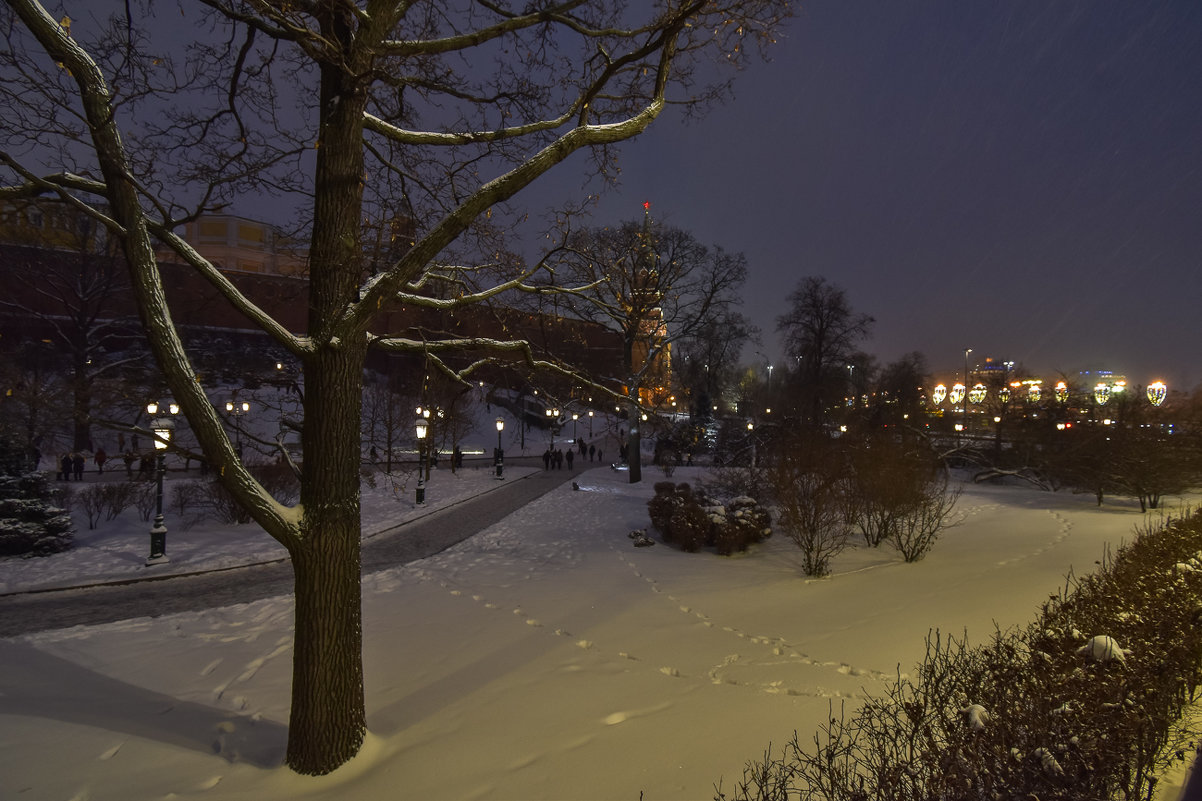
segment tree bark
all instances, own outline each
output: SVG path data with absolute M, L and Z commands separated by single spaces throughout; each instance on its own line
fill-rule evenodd
M 366 730 L 362 662 L 362 625 L 360 583 L 360 511 L 358 497 L 358 415 L 363 349 L 353 349 L 351 353 L 324 349 L 307 368 L 303 479 L 301 497 L 304 519 L 300 540 L 291 550 L 295 580 L 295 650 L 287 764 L 298 773 L 313 775 L 328 773 L 357 754 Z
M 320 138 L 315 173 L 314 222 L 310 253 L 309 330 L 318 347 L 305 360 L 306 391 L 302 440 L 303 458 L 301 535 L 290 550 L 295 574 L 295 648 L 287 765 L 299 774 L 318 775 L 330 772 L 357 754 L 366 732 L 361 650 L 360 537 L 359 473 L 362 403 L 362 377 L 367 347 L 363 330 L 339 336 L 335 328 L 357 296 L 361 267 L 359 233 L 364 168 L 362 122 L 367 92 L 359 83 L 365 65 L 336 63 L 322 66 Z M 322 33 L 334 41 L 349 43 L 353 28 L 345 10 L 325 8 Z

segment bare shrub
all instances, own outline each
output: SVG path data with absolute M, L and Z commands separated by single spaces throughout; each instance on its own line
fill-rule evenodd
M 143 521 L 149 521 L 157 508 L 157 484 L 153 482 L 142 482 L 138 483 L 129 483 L 125 484 L 133 489 L 132 501 L 134 506 L 138 511 Z
M 295 473 L 289 465 L 277 460 L 272 462 L 252 465 L 249 469 L 252 475 L 276 500 L 283 504 L 294 504 L 299 498 L 300 485 Z
M 807 746 L 796 735 L 780 754 L 750 764 L 727 799 L 837 799 L 841 800 L 954 798 L 959 799 L 1024 798 L 1065 801 L 1087 798 L 1149 798 L 1166 765 L 1190 759 L 1192 748 L 1179 745 L 1198 738 L 1181 717 L 1202 684 L 1202 631 L 1197 624 L 1198 595 L 1202 588 L 1202 519 L 1169 521 L 1158 532 L 1141 531 L 1136 542 L 1103 559 L 1100 572 L 1079 579 L 1070 575 L 1062 592 L 1052 596 L 1026 630 L 997 631 L 984 646 L 969 647 L 966 639 L 928 635 L 926 654 L 914 678 L 899 674 L 882 695 L 868 698 L 851 717 L 834 709 Z
M 105 505 L 105 520 L 110 521 L 114 519 L 133 504 L 137 496 L 137 485 L 127 482 L 114 482 L 110 483 L 91 485 L 102 490 L 101 494 Z
M 823 576 L 829 572 L 831 560 L 846 548 L 852 531 L 846 511 L 847 496 L 850 491 L 847 463 L 832 442 L 821 434 L 814 433 L 783 449 L 766 472 L 777 512 L 778 528 L 801 549 L 803 573 L 812 576 Z
M 198 485 L 196 504 L 218 522 L 228 524 L 244 524 L 250 521 L 249 514 L 239 506 L 233 497 L 219 481 L 210 481 Z
M 89 531 L 95 529 L 108 504 L 104 494 L 103 484 L 91 484 L 85 488 L 74 493 L 71 499 L 77 509 L 83 512 L 87 518 Z
M 200 502 L 202 491 L 202 485 L 194 481 L 173 482 L 169 497 L 169 506 L 175 515 L 179 517 L 186 517 L 191 509 Z
M 942 530 L 949 525 L 950 518 L 961 493 L 960 487 L 947 492 L 948 479 L 945 473 L 939 473 L 939 477 L 923 487 L 921 496 L 898 516 L 896 525 L 891 533 L 890 542 L 908 563 L 920 560 L 930 551 Z

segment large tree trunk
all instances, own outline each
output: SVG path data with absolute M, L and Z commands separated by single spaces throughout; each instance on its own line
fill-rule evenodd
M 304 514 L 301 536 L 291 549 L 295 575 L 295 648 L 287 765 L 300 774 L 326 774 L 356 755 L 365 735 L 360 578 L 360 533 L 359 478 L 363 373 L 367 339 L 362 331 L 335 340 L 334 330 L 344 309 L 356 299 L 361 271 L 359 228 L 362 203 L 363 148 L 361 123 L 365 100 L 357 64 L 329 64 L 322 66 L 320 138 L 315 174 L 314 223 L 310 250 L 309 331 L 317 350 L 305 359 L 305 413 L 302 440 L 304 458 L 300 501 Z M 326 8 L 322 30 L 332 40 L 349 42 L 352 27 L 345 9 Z
M 360 578 L 359 442 L 358 427 L 363 348 L 354 348 L 352 352 L 325 350 L 307 367 L 302 503 L 305 515 L 301 539 L 291 552 L 295 576 L 295 647 L 287 764 L 299 774 L 326 774 L 354 756 L 361 745 L 366 731 L 364 704 Z

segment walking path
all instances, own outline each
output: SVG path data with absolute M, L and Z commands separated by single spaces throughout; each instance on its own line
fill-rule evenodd
M 286 559 L 271 562 L 185 574 L 147 575 L 132 579 L 64 589 L 16 593 L 0 596 L 0 639 L 37 631 L 103 623 L 139 617 L 151 617 L 250 602 L 264 598 L 290 594 L 293 590 L 293 575 Z M 363 576 L 431 556 L 485 529 L 576 475 L 569 471 L 541 471 L 499 483 L 489 491 L 369 536 L 363 542 L 361 558 Z

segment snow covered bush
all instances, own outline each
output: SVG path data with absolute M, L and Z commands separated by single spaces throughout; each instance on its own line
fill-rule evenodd
M 770 514 L 752 498 L 747 496 L 739 496 L 720 506 L 712 506 L 707 509 L 710 521 L 710 543 L 720 555 L 728 555 L 746 550 L 752 544 L 761 542 L 772 534 Z
M 1202 682 L 1202 572 L 1174 570 L 1176 565 L 1202 559 L 1202 519 L 1195 517 L 1140 531 L 1135 542 L 1103 560 L 1101 570 L 1083 578 L 1069 577 L 1063 590 L 1052 596 L 1026 630 L 997 631 L 986 645 L 970 647 L 965 639 L 932 634 L 914 679 L 900 673 L 882 697 L 868 698 L 854 714 L 833 707 L 827 723 L 804 745 L 796 734 L 782 751 L 749 764 L 730 794 L 718 790 L 719 799 L 815 799 L 844 800 L 942 798 L 971 799 L 1018 798 L 1069 801 L 1080 799 L 1148 798 L 1167 763 L 1192 756 L 1192 743 L 1200 734 L 1181 721 L 1184 708 L 1195 701 Z
M 724 505 L 710 500 L 703 490 L 694 491 L 687 483 L 658 482 L 654 485 L 655 495 L 647 504 L 652 524 L 662 533 L 665 542 L 676 545 L 686 552 L 697 552 L 703 547 L 713 547 L 719 555 L 729 555 L 737 551 L 745 551 L 749 545 L 761 541 L 771 534 L 770 517 L 753 498 L 741 496 Z

